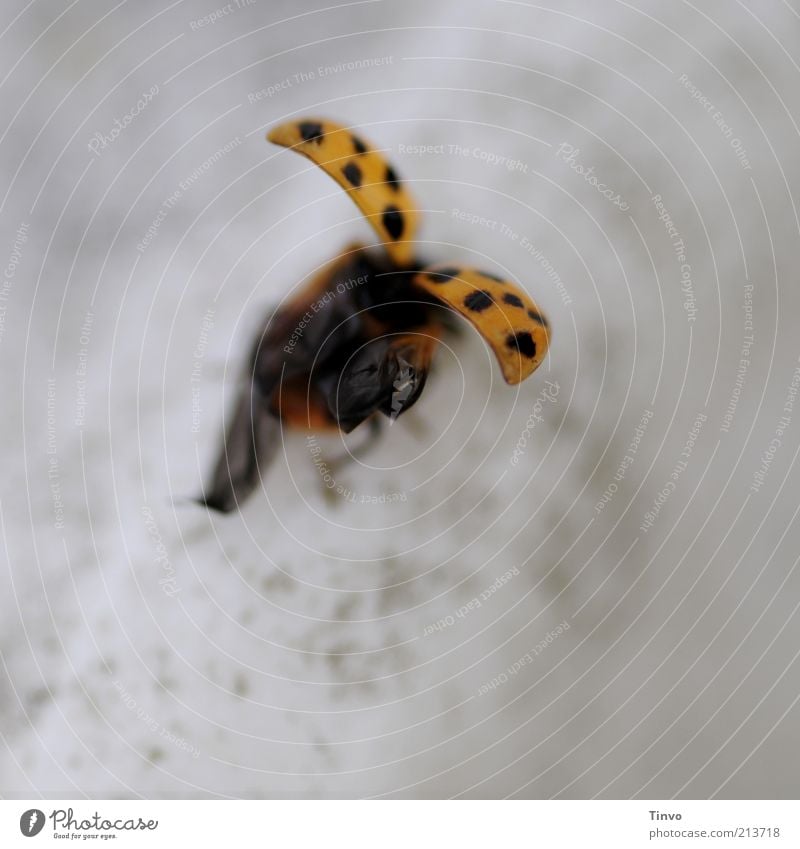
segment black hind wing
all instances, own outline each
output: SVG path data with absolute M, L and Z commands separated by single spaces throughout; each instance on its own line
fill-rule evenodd
M 199 503 L 223 513 L 230 513 L 240 505 L 255 489 L 261 478 L 261 473 L 275 453 L 280 442 L 280 421 L 270 410 L 266 400 L 256 385 L 252 382 L 242 393 L 229 426 L 226 432 L 222 449 L 216 463 L 210 486 L 198 499 Z

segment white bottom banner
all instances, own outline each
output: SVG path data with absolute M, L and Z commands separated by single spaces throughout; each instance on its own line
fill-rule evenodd
M 114 846 L 241 846 L 360 847 L 396 849 L 442 845 L 448 847 L 594 847 L 692 846 L 737 847 L 751 846 L 800 847 L 800 805 L 793 801 L 452 801 L 152 801 L 0 801 L 0 846 L 35 846 L 37 842 L 113 841 Z

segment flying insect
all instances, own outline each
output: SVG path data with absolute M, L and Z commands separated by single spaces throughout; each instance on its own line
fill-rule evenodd
M 252 346 L 246 367 L 245 384 L 229 425 L 210 482 L 198 502 L 226 514 L 241 504 L 258 485 L 262 473 L 281 443 L 280 428 L 327 430 L 348 433 L 368 421 L 374 428 L 382 415 L 393 421 L 418 402 L 440 340 L 451 325 L 453 312 L 470 322 L 494 352 L 506 383 L 513 385 L 525 380 L 542 362 L 549 346 L 549 321 L 522 287 L 493 273 L 458 263 L 427 264 L 417 256 L 414 239 L 420 216 L 408 188 L 381 153 L 348 128 L 329 120 L 305 118 L 280 125 L 269 132 L 267 140 L 301 153 L 332 177 L 349 195 L 379 236 L 383 250 L 353 243 L 312 277 L 307 284 L 269 317 Z

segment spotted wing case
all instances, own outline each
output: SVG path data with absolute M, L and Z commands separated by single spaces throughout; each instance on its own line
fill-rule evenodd
M 418 212 L 411 196 L 383 155 L 342 125 L 327 120 L 306 118 L 281 125 L 268 132 L 267 139 L 273 143 L 294 149 L 306 156 L 319 166 L 345 189 L 382 239 L 392 260 L 400 265 L 407 265 L 413 257 L 413 241 L 418 219 Z
M 448 266 L 432 266 L 412 277 L 415 285 L 452 308 L 472 323 L 493 350 L 499 362 L 504 379 L 510 384 L 517 384 L 529 376 L 543 361 L 549 344 L 549 324 L 535 303 L 520 287 L 495 275 L 472 268 Z

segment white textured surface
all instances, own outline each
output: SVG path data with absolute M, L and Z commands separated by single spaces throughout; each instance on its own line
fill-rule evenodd
M 787 3 L 642 3 L 370 2 L 313 12 L 313 3 L 257 2 L 198 30 L 190 23 L 213 11 L 211 2 L 85 4 L 25 8 L 15 0 L 0 52 L 4 177 L 0 261 L 9 262 L 20 222 L 30 229 L 3 303 L 3 556 L 0 645 L 6 678 L 0 692 L 0 793 L 6 796 L 365 796 L 797 796 L 798 778 L 797 475 L 798 407 L 758 493 L 748 490 L 775 433 L 800 350 L 797 332 L 798 16 Z M 555 332 L 550 361 L 517 391 L 507 388 L 475 335 L 453 340 L 415 411 L 391 428 L 364 461 L 338 471 L 338 482 L 358 494 L 407 493 L 406 502 L 364 505 L 326 494 L 302 436 L 295 436 L 241 516 L 219 518 L 169 500 L 195 491 L 210 462 L 244 351 L 265 310 L 350 239 L 370 236 L 343 192 L 304 161 L 263 142 L 265 128 L 289 116 L 319 113 L 350 123 L 387 150 L 424 208 L 424 254 L 504 270 L 520 280 L 548 313 Z M 686 245 L 698 318 L 688 323 L 673 246 L 650 197 L 660 193 Z M 753 283 L 754 345 L 730 432 L 720 431 L 741 360 L 746 279 Z M 639 526 L 673 471 L 699 411 L 709 417 L 653 528 Z M 237 136 L 242 140 L 181 193 L 145 251 L 136 250 L 163 203 L 194 170 Z M 655 413 L 615 496 L 600 514 L 596 510 L 646 409 Z M 611 204 L 556 154 L 562 142 L 580 150 L 577 160 L 622 196 L 629 210 Z M 158 95 L 98 157 L 86 149 L 95 132 L 106 134 L 155 83 Z M 207 310 L 214 311 L 202 364 L 200 433 L 191 433 L 194 354 Z M 547 379 L 560 385 L 515 468 L 511 455 Z M 570 627 L 505 683 L 480 696 L 479 689 L 524 656 L 565 619 Z M 454 613 L 511 568 L 520 572 L 462 619 Z M 468 156 L 403 154 L 400 145 L 462 145 Z M 86 419 L 76 427 L 77 368 L 86 347 Z M 525 236 L 554 267 L 571 303 L 520 243 Z M 48 462 L 55 456 L 65 527 L 56 528 Z M 392 60 L 321 77 L 317 67 L 382 57 Z M 156 535 L 161 537 L 178 592 L 166 594 Z M 520 161 L 520 171 L 479 160 L 476 148 Z M 751 170 L 743 168 L 715 115 L 745 147 Z M 499 222 L 494 230 L 456 220 L 454 208 Z M 252 104 L 247 94 L 288 79 L 291 85 Z M 708 111 L 679 79 L 684 74 L 714 106 Z M 56 394 L 48 443 L 48 377 Z M 428 626 L 450 615 L 454 624 L 426 636 Z M 93 312 L 88 344 L 80 330 Z

